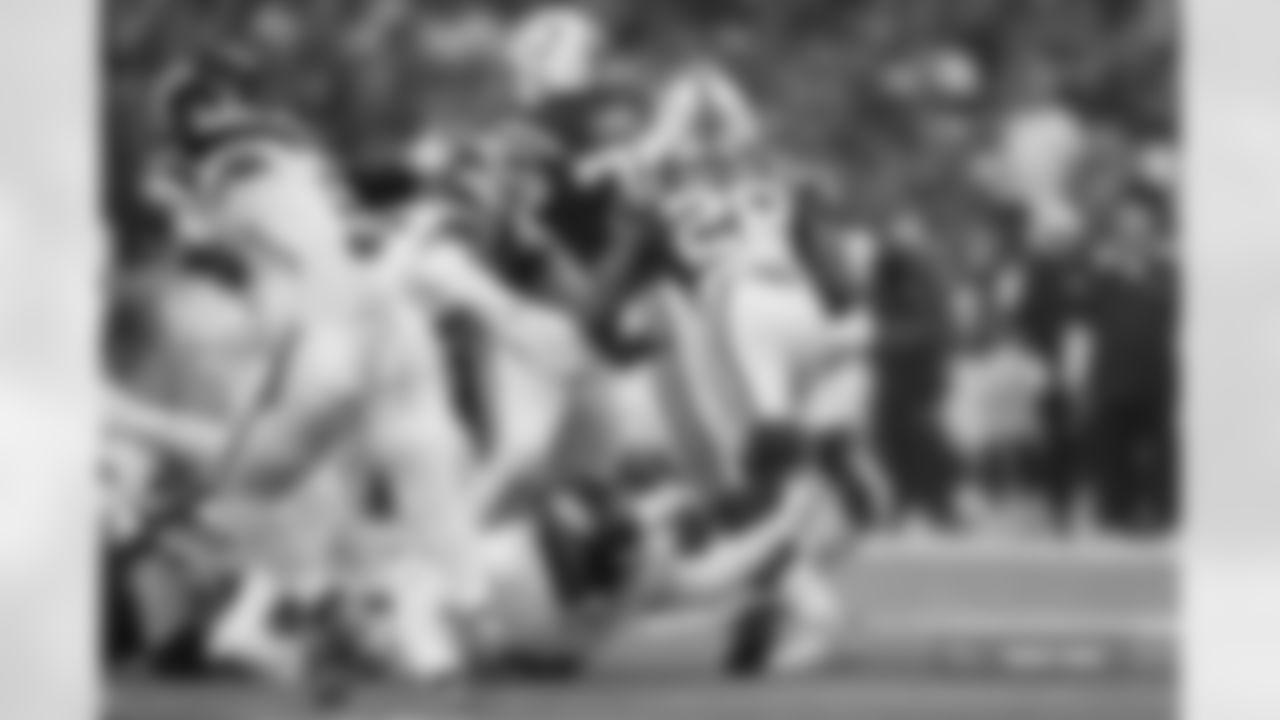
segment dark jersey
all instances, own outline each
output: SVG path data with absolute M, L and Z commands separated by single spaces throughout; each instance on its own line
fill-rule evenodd
M 601 113 L 616 99 L 615 95 L 602 88 L 596 88 L 560 96 L 545 102 L 533 111 L 533 121 L 568 155 L 580 155 L 591 150 L 598 140 L 596 130 Z
M 609 110 L 623 100 L 623 96 L 610 87 L 595 87 L 559 96 L 544 103 L 533 111 L 532 120 L 542 136 L 550 140 L 556 150 L 542 169 L 549 196 L 541 219 L 563 242 L 565 247 L 578 261 L 591 265 L 606 255 L 610 246 L 611 220 L 614 209 L 621 200 L 619 187 L 607 180 L 592 182 L 579 180 L 576 170 L 583 160 L 599 151 L 607 141 L 602 134 L 603 121 Z
M 619 183 L 607 178 L 584 180 L 576 173 L 580 161 L 596 150 L 595 126 L 598 114 L 612 99 L 608 91 L 590 91 L 560 98 L 539 108 L 534 117 L 544 134 L 550 136 L 559 150 L 541 167 L 547 197 L 536 218 L 549 234 L 558 255 L 572 266 L 571 272 L 584 281 L 585 290 L 575 292 L 574 308 L 602 352 L 618 359 L 642 353 L 641 346 L 626 339 L 621 316 L 632 299 L 668 268 L 667 246 L 662 235 L 662 224 L 655 216 L 631 201 Z M 534 260 L 517 253 L 507 261 L 527 274 L 540 274 L 545 281 L 553 274 Z
M 581 183 L 574 177 L 572 159 L 556 161 L 546 169 L 547 201 L 541 216 L 542 222 L 565 251 L 577 262 L 587 268 L 595 267 L 607 256 L 611 246 L 612 220 L 620 202 L 618 189 L 612 183 L 604 182 Z
M 946 289 L 942 279 L 929 260 L 911 251 L 888 249 L 881 259 L 876 278 L 873 301 L 883 332 L 881 342 L 877 344 L 878 369 L 887 386 L 903 389 L 920 397 L 934 397 L 941 389 L 944 378 L 946 352 L 950 334 Z

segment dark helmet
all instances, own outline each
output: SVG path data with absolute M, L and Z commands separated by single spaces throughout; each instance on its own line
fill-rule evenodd
M 250 58 L 234 51 L 220 50 L 206 53 L 179 67 L 162 86 L 159 111 L 164 129 L 176 143 L 182 146 L 200 145 L 210 136 L 227 130 L 229 125 L 239 122 L 251 115 L 251 108 L 256 105 L 255 68 Z

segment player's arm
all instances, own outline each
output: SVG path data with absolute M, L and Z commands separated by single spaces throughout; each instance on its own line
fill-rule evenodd
M 441 308 L 465 311 L 478 319 L 502 342 L 554 373 L 570 373 L 582 366 L 586 351 L 574 326 L 554 311 L 508 290 L 469 253 L 457 243 L 439 242 L 421 251 L 406 264 L 407 287 L 429 313 Z
M 299 443 L 319 436 L 327 423 L 332 424 L 333 391 L 339 390 L 334 351 L 321 347 L 322 339 L 308 339 L 308 347 L 299 347 L 292 351 L 298 362 L 289 361 L 290 384 L 311 389 L 308 393 L 280 390 L 273 399 L 242 423 L 216 421 L 158 406 L 122 388 L 112 386 L 106 397 L 104 420 L 107 433 L 133 440 L 191 466 L 210 469 L 214 480 L 232 474 L 241 474 L 245 468 L 255 468 L 255 472 L 275 468 L 282 472 L 295 455 Z M 284 382 L 280 378 L 267 382 Z
M 655 219 L 634 207 L 619 203 L 615 207 L 611 217 L 613 243 L 609 252 L 599 265 L 591 292 L 583 306 L 581 315 L 594 343 L 612 357 L 623 362 L 651 354 L 658 341 L 652 332 L 646 332 L 645 323 L 636 323 L 636 302 L 655 279 L 665 274 L 671 263 L 665 251 L 665 239 L 660 236 L 661 228 Z
M 184 204 L 187 200 L 185 191 L 179 179 L 180 173 L 176 159 L 168 154 L 162 154 L 157 156 L 147 165 L 143 181 L 143 193 L 147 201 L 162 210 L 169 211 Z
M 214 481 L 221 486 L 247 483 L 288 483 L 296 480 L 304 469 L 300 464 L 311 462 L 317 453 L 328 450 L 359 421 L 364 389 L 366 353 L 341 326 L 325 327 L 311 327 L 297 336 L 274 361 L 261 389 L 261 402 L 237 425 L 235 435 L 228 440 L 219 466 L 215 468 Z
M 517 220 L 516 230 L 521 240 L 521 245 L 534 254 L 544 271 L 544 278 L 552 297 L 568 310 L 575 310 L 587 304 L 592 285 L 592 281 L 586 269 L 573 259 L 546 226 L 528 214 Z
M 175 158 L 169 155 L 162 155 L 150 164 L 145 175 L 143 190 L 146 200 L 155 207 L 171 222 L 176 234 L 186 240 L 198 240 L 212 233 L 212 223 L 205 208 L 200 204 Z
M 213 461 L 226 448 L 231 432 L 221 423 L 160 407 L 123 388 L 113 386 L 108 389 L 104 405 L 104 423 L 107 434 L 125 437 L 165 454 L 196 465 L 203 465 Z
M 585 267 L 570 254 L 563 241 L 544 219 L 549 196 L 556 192 L 553 179 L 558 174 L 549 167 L 544 167 L 536 179 L 538 193 L 530 193 L 525 203 L 513 213 L 511 219 L 513 246 L 506 248 L 507 252 L 521 253 L 538 264 L 544 289 L 555 302 L 566 309 L 575 311 L 588 301 L 593 284 L 589 268 Z M 553 165 L 557 160 L 543 157 L 539 160 L 542 165 Z
M 588 270 L 588 276 L 595 280 L 588 300 L 593 307 L 604 308 L 606 312 L 613 310 L 625 294 L 630 281 L 645 258 L 646 241 L 653 240 L 651 229 L 641 214 L 624 207 L 624 202 L 615 192 L 609 217 L 608 234 L 609 239 L 608 250 L 596 266 Z

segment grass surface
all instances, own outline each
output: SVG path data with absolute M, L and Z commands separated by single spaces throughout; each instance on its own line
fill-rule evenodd
M 843 577 L 850 619 L 836 664 L 815 677 L 742 684 L 726 682 L 713 671 L 721 640 L 715 618 L 694 615 L 652 623 L 627 634 L 608 650 L 590 675 L 578 682 L 554 686 L 488 685 L 479 689 L 361 688 L 339 708 L 323 708 L 296 695 L 228 685 L 173 686 L 140 680 L 118 682 L 114 694 L 114 720 L 300 720 L 326 716 L 345 719 L 472 718 L 479 720 L 646 720 L 653 718 L 712 720 L 1170 720 L 1175 714 L 1175 659 L 1169 629 L 1176 612 L 1176 572 L 1165 553 L 996 551 L 980 548 L 937 550 L 894 546 L 871 548 Z

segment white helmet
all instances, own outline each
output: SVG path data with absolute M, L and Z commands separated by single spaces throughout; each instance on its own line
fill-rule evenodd
M 456 170 L 461 163 L 464 153 L 460 139 L 446 133 L 433 131 L 422 134 L 408 147 L 408 161 L 411 168 L 420 176 L 434 178 L 443 177 Z
M 258 170 L 223 187 L 215 199 L 219 223 L 228 240 L 253 247 L 271 255 L 306 264 L 327 263 L 346 254 L 348 246 L 348 225 L 342 192 L 328 157 L 317 147 L 285 144 L 264 144 L 252 149 Z
M 536 101 L 550 95 L 577 90 L 590 82 L 594 74 L 597 58 L 604 41 L 604 32 L 596 19 L 581 9 L 565 6 L 544 9 L 518 25 L 512 33 L 506 58 L 519 96 L 526 101 Z
M 721 68 L 711 65 L 699 65 L 677 75 L 664 89 L 660 98 L 654 123 L 645 141 L 651 154 L 668 160 L 711 152 L 719 155 L 747 151 L 759 145 L 763 139 L 762 123 L 756 110 L 741 87 Z
M 1087 130 L 1078 119 L 1063 108 L 1047 106 L 1029 109 L 1011 119 L 1005 128 L 998 147 L 999 161 L 1009 187 L 1018 193 L 1039 196 L 1061 193 L 1070 174 L 1082 159 L 1088 144 Z

